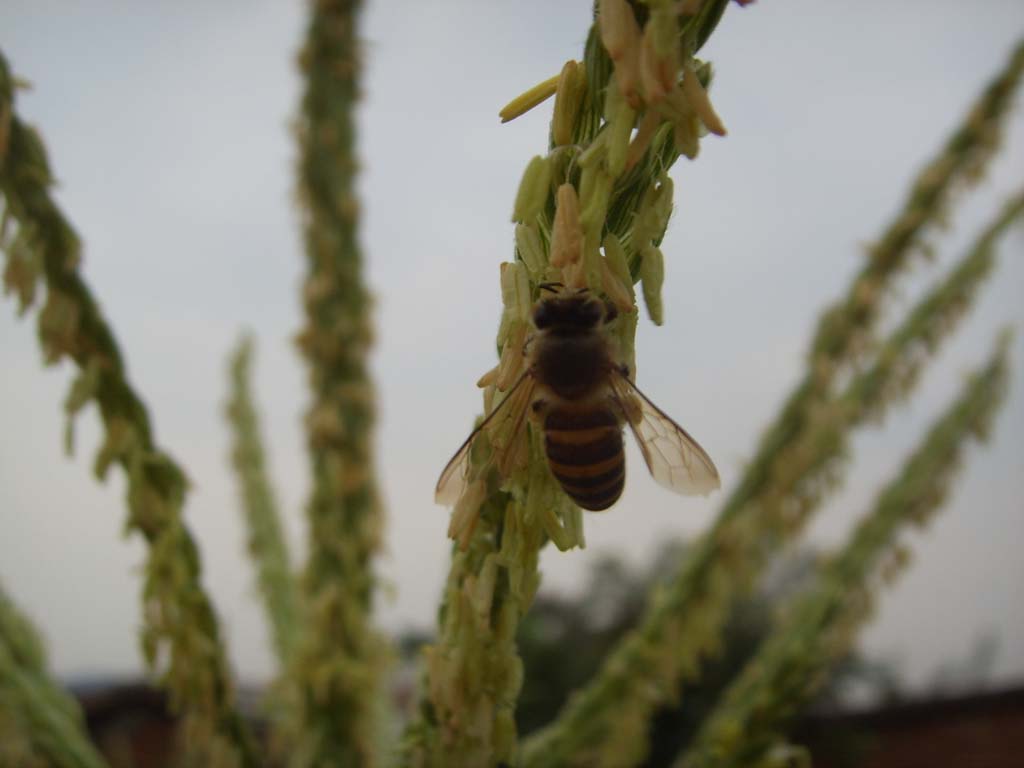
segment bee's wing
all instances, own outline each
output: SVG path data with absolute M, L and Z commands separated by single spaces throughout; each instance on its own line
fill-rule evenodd
M 689 495 L 706 495 L 720 487 L 719 475 L 710 457 L 690 435 L 650 401 L 624 374 L 616 369 L 609 378 L 613 395 L 636 439 L 652 477 L 660 484 L 678 493 Z
M 445 467 L 440 476 L 435 489 L 435 502 L 448 507 L 455 504 L 469 483 L 469 459 L 476 440 L 485 428 L 493 427 L 505 419 L 514 419 L 506 444 L 496 449 L 488 463 L 496 463 L 500 471 L 507 472 L 513 454 L 517 449 L 521 432 L 534 387 L 533 375 L 528 371 L 517 380 L 501 403 L 472 432 Z

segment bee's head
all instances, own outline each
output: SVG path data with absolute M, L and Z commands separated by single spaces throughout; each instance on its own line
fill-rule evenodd
M 533 310 L 533 320 L 537 330 L 555 329 L 569 332 L 592 330 L 605 319 L 605 305 L 585 288 L 574 291 L 565 289 L 560 283 L 545 283 L 540 286 L 542 296 Z M 550 296 L 543 295 L 545 291 L 551 292 Z

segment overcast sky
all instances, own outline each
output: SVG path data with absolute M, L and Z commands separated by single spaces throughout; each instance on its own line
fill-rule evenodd
M 184 465 L 193 482 L 185 516 L 202 545 L 205 571 L 237 669 L 248 680 L 264 680 L 273 669 L 239 524 L 222 411 L 226 354 L 243 328 L 259 338 L 256 379 L 271 462 L 291 542 L 301 552 L 307 472 L 300 420 L 306 401 L 304 370 L 290 340 L 299 326 L 300 236 L 294 204 L 292 121 L 301 91 L 293 60 L 303 35 L 304 2 L 69 2 L 6 0 L 0 7 L 0 48 L 33 90 L 18 94 L 18 112 L 41 128 L 59 183 L 57 198 L 85 241 L 84 274 L 117 332 L 133 381 L 150 407 L 160 443 Z M 676 165 L 676 211 L 666 240 L 665 325 L 656 329 L 643 317 L 638 336 L 638 383 L 697 437 L 717 462 L 727 491 L 737 480 L 757 438 L 801 372 L 812 323 L 825 305 L 839 295 L 921 167 L 1024 32 L 1024 4 L 1007 2 L 823 3 L 763 0 L 743 10 L 732 5 L 704 54 L 717 66 L 713 99 L 731 133 L 705 140 L 699 160 Z M 507 100 L 581 55 L 590 1 L 371 3 L 364 20 L 366 79 L 360 122 L 365 245 L 379 333 L 372 366 L 381 396 L 377 456 L 388 509 L 388 548 L 380 569 L 391 586 L 378 611 L 385 628 L 430 627 L 448 562 L 447 512 L 432 504 L 432 483 L 481 407 L 475 379 L 491 366 L 499 311 L 498 264 L 511 257 L 511 205 L 521 170 L 546 144 L 548 107 L 502 127 L 496 113 Z M 0 306 L 0 580 L 45 632 L 57 672 L 70 676 L 137 672 L 141 543 L 119 537 L 125 516 L 120 476 L 99 485 L 89 471 L 99 432 L 94 411 L 80 419 L 75 458 L 62 457 L 62 403 L 72 370 L 42 369 L 32 321 L 19 321 L 10 300 Z M 911 684 L 926 684 L 942 662 L 967 658 L 981 637 L 997 637 L 996 678 L 1024 679 L 1024 437 L 1024 335 L 1013 346 L 1014 382 L 989 446 L 968 450 L 966 473 L 929 531 L 909 536 L 913 566 L 885 596 L 863 642 L 867 653 L 898 661 Z M 844 489 L 811 526 L 811 542 L 835 545 L 962 382 L 964 373 L 987 357 L 996 328 L 1024 320 L 1024 239 L 1019 228 L 1002 241 L 997 272 L 975 311 L 925 375 L 913 402 L 855 441 L 856 461 Z M 586 515 L 586 550 L 543 553 L 544 589 L 576 590 L 602 551 L 642 564 L 665 538 L 695 536 L 708 526 L 721 499 L 680 499 L 654 485 L 631 447 L 626 494 L 611 512 Z M 944 269 L 1024 176 L 1024 121 L 1018 111 L 991 174 L 958 205 L 935 262 L 918 264 L 890 305 L 889 323 Z

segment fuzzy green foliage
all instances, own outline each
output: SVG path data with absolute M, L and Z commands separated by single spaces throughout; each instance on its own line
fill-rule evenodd
M 142 649 L 148 664 L 159 672 L 175 706 L 185 712 L 187 740 L 193 750 L 211 765 L 255 765 L 257 761 L 248 731 L 235 706 L 233 688 L 213 607 L 202 586 L 199 552 L 181 516 L 187 484 L 183 471 L 156 443 L 146 408 L 131 384 L 112 332 L 78 270 L 81 246 L 78 236 L 50 196 L 52 177 L 40 136 L 15 115 L 13 82 L 6 61 L 0 56 L 0 191 L 5 205 L 0 237 L 7 260 L 4 276 L 6 290 L 17 294 L 23 314 L 32 306 L 40 285 L 47 293 L 38 318 L 39 339 L 47 364 L 69 359 L 79 370 L 65 404 L 69 420 L 89 403 L 96 404 L 106 434 L 95 460 L 95 473 L 102 480 L 115 463 L 123 469 L 127 480 L 128 532 L 140 534 L 149 546 L 144 572 Z
M 354 188 L 356 169 L 354 106 L 358 98 L 361 69 L 355 30 L 361 3 L 354 0 L 324 0 L 314 3 L 301 62 L 307 81 L 297 135 L 300 143 L 299 178 L 308 266 L 303 295 L 307 322 L 297 341 L 308 363 L 312 400 L 306 419 L 313 484 L 307 511 L 309 526 L 309 556 L 303 579 L 305 625 L 289 681 L 299 690 L 298 728 L 292 755 L 293 766 L 365 766 L 374 764 L 374 714 L 385 643 L 369 624 L 375 583 L 371 560 L 380 547 L 382 516 L 371 462 L 374 392 L 365 364 L 371 341 L 370 300 L 362 276 L 363 261 L 357 235 L 359 207 Z
M 234 436 L 231 456 L 238 483 L 248 535 L 248 549 L 258 573 L 258 582 L 272 636 L 272 645 L 281 664 L 287 664 L 291 659 L 298 642 L 300 626 L 297 587 L 291 568 L 287 544 L 283 536 L 277 502 L 267 474 L 266 460 L 260 435 L 260 426 L 250 387 L 253 346 L 251 339 L 247 337 L 242 339 L 232 356 L 230 365 L 231 395 L 225 411 Z
M 524 763 L 532 767 L 578 764 L 630 764 L 643 756 L 643 734 L 653 711 L 676 697 L 679 681 L 698 676 L 702 657 L 717 650 L 730 605 L 749 590 L 774 551 L 797 535 L 839 477 L 834 459 L 841 456 L 847 429 L 879 411 L 894 394 L 906 391 L 923 361 L 921 351 L 934 345 L 962 311 L 978 279 L 983 275 L 989 237 L 966 268 L 909 317 L 903 329 L 889 341 L 869 372 L 857 378 L 845 396 L 833 396 L 834 382 L 870 349 L 870 337 L 889 284 L 909 262 L 932 226 L 940 220 L 955 188 L 978 176 L 994 151 L 1015 89 L 1024 71 L 1024 43 L 1016 49 L 1003 72 L 994 79 L 937 156 L 918 177 L 899 214 L 886 229 L 845 296 L 824 314 L 812 344 L 807 373 L 786 401 L 739 482 L 722 507 L 714 525 L 682 565 L 674 582 L 651 601 L 642 624 L 609 655 L 599 675 L 573 697 L 555 722 L 526 742 Z
M 90 742 L 84 730 L 81 713 L 76 702 L 50 680 L 42 642 L 28 620 L 19 611 L 4 591 L 0 588 L 0 766 L 54 766 L 58 768 L 103 768 L 106 764 Z
M 720 700 L 687 753 L 677 764 L 682 768 L 734 768 L 762 764 L 786 726 L 816 690 L 835 661 L 847 652 L 858 628 L 869 615 L 876 582 L 891 579 L 907 559 L 898 538 L 906 528 L 925 525 L 946 497 L 968 437 L 984 438 L 1007 390 L 1007 334 L 989 363 L 970 379 L 960 396 L 937 421 L 898 474 L 879 495 L 872 509 L 860 522 L 845 545 L 824 566 L 815 586 L 794 600 L 781 621 Z

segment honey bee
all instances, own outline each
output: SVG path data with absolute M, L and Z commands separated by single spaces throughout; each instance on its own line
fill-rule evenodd
M 453 505 L 469 484 L 470 454 L 482 430 L 507 423 L 511 437 L 487 459 L 507 474 L 510 455 L 516 452 L 528 411 L 543 430 L 545 451 L 550 471 L 565 492 L 580 508 L 595 511 L 605 510 L 617 501 L 625 485 L 624 425 L 628 424 L 636 439 L 651 475 L 658 483 L 678 493 L 706 495 L 721 486 L 717 469 L 708 455 L 690 435 L 642 394 L 630 379 L 628 367 L 615 361 L 605 326 L 618 316 L 615 306 L 594 296 L 588 289 L 567 289 L 559 283 L 544 283 L 539 289 L 553 294 L 539 299 L 531 311 L 535 332 L 526 345 L 526 369 L 502 401 L 469 436 L 444 469 L 436 486 L 435 499 L 440 504 Z

